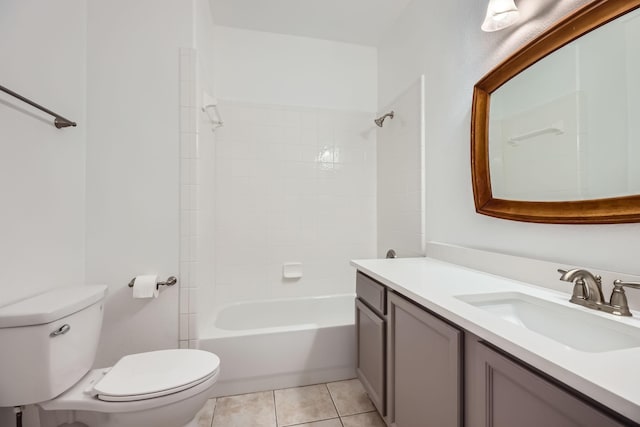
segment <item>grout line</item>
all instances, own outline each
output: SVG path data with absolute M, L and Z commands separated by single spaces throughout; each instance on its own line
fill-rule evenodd
M 275 390 L 271 390 L 272 395 L 273 399 L 274 413 L 275 417 L 276 425 L 275 427 L 279 427 L 278 416 L 276 403 L 275 396 Z
M 294 424 L 289 425 L 280 427 L 294 427 L 302 425 L 315 423 L 332 420 L 336 419 L 340 420 L 341 425 L 342 423 L 340 417 L 332 417 L 330 418 L 322 419 Z
M 313 423 L 331 420 L 338 419 L 341 425 L 343 426 L 343 424 L 332 396 L 330 391 L 326 383 L 313 384 L 313 386 L 324 385 L 327 390 L 337 415 L 336 417 L 332 417 L 324 419 L 321 419 L 294 424 L 290 424 L 286 426 L 277 426 L 280 427 L 291 427 L 300 426 L 300 425 Z M 309 387 L 307 386 L 302 386 L 298 387 L 290 387 L 293 388 L 298 388 Z M 286 390 L 285 388 L 281 390 Z M 275 390 L 274 393 L 275 395 Z M 277 410 L 276 413 L 277 415 Z
M 214 408 L 210 425 L 210 427 L 213 427 L 213 423 L 216 415 L 216 412 L 219 407 L 218 402 L 218 398 L 215 398 L 215 401 Z
M 339 412 L 333 396 L 329 387 L 328 386 L 329 383 L 317 383 L 319 384 L 314 384 L 302 386 L 297 386 L 280 389 L 268 390 L 262 391 L 265 392 L 271 392 L 272 395 L 276 427 L 293 427 L 305 424 L 326 421 L 336 419 L 338 419 L 342 427 L 344 427 L 343 417 Z M 275 396 L 275 391 L 315 386 L 324 385 L 327 390 L 332 403 L 336 412 L 337 416 L 328 418 L 284 426 L 280 426 L 278 419 L 278 414 Z M 215 419 L 216 413 L 219 408 L 218 401 L 223 398 L 230 398 L 258 393 L 262 392 L 250 392 L 252 393 L 244 393 L 233 395 L 217 397 L 211 422 L 211 427 L 212 427 Z M 352 414 L 345 414 L 344 417 L 346 417 L 368 413 L 377 411 L 374 408 L 373 410 Z M 350 380 L 342 380 L 346 382 Z M 333 381 L 336 382 L 343 382 L 341 381 Z
M 284 387 L 285 388 L 274 389 L 274 391 L 281 390 L 285 390 L 298 388 L 302 388 L 314 386 L 323 385 L 327 386 L 329 383 L 325 383 L 319 382 L 321 383 L 315 383 L 298 386 Z M 335 381 L 329 382 L 331 383 L 335 383 L 339 382 L 350 381 L 354 379 L 357 379 L 357 377 L 353 377 L 355 378 L 351 378 L 344 380 Z
M 355 414 L 351 414 L 340 417 L 340 420 L 343 426 L 344 427 L 343 418 L 346 418 L 353 417 L 370 413 L 376 413 L 380 419 L 384 421 L 383 417 L 374 409 L 375 410 L 363 412 Z
M 272 392 L 275 390 L 266 389 L 268 390 L 261 390 L 248 392 L 242 393 L 220 396 L 214 397 L 217 399 L 230 398 L 254 394 Z
M 326 383 L 325 382 L 325 387 L 326 387 L 331 400 L 334 407 L 339 418 L 341 415 L 338 409 L 332 394 L 331 391 Z

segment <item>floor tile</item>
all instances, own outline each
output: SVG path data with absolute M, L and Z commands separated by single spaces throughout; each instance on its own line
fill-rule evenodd
M 385 423 L 380 417 L 376 411 L 372 412 L 361 414 L 343 417 L 342 420 L 344 427 L 386 427 Z
M 351 415 L 368 412 L 376 410 L 358 379 L 352 380 L 342 381 L 338 382 L 328 383 L 327 386 L 340 416 Z
M 339 418 L 335 418 L 333 419 L 313 422 L 311 423 L 298 424 L 291 427 L 343 427 L 343 426 Z
M 217 398 L 212 427 L 276 427 L 275 410 L 273 396 L 273 391 L 262 392 L 228 397 Z
M 278 426 L 288 426 L 316 421 L 325 420 L 338 417 L 337 413 L 325 384 L 278 390 L 274 391 Z
M 212 399 L 209 399 L 205 404 L 203 408 L 196 414 L 195 419 L 197 423 L 198 427 L 211 427 L 213 419 L 216 402 L 216 398 Z

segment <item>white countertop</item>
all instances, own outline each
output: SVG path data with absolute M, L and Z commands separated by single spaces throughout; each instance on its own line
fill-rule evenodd
M 632 318 L 621 318 L 568 303 L 570 294 L 536 286 L 429 258 L 398 258 L 391 259 L 354 260 L 351 264 L 364 273 L 465 329 L 621 414 L 640 423 L 640 347 L 606 352 L 595 353 L 579 351 L 505 320 L 456 298 L 460 295 L 500 292 L 521 292 L 575 309 L 584 311 L 640 328 L 640 315 L 636 312 Z

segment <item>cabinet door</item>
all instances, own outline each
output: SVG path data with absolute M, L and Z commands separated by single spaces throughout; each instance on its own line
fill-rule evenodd
M 466 425 L 477 427 L 572 427 L 595 427 L 624 426 L 572 394 L 546 380 L 519 364 L 507 358 L 478 341 L 475 337 L 467 335 L 466 347 Z
M 388 341 L 388 424 L 393 427 L 459 427 L 462 421 L 461 360 L 462 332 L 454 327 L 432 315 L 418 306 L 394 294 L 388 293 L 388 324 L 389 328 Z
M 357 342 L 357 375 L 378 411 L 384 416 L 385 404 L 385 320 L 379 316 L 360 301 L 356 299 L 356 320 Z

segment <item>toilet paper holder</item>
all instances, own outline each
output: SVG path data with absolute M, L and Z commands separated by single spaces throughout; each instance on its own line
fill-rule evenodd
M 166 281 L 161 281 L 156 283 L 156 289 L 159 289 L 160 286 L 172 286 L 176 284 L 178 279 L 174 276 L 170 276 Z M 135 278 L 134 278 L 128 283 L 128 287 L 133 288 L 135 280 Z

